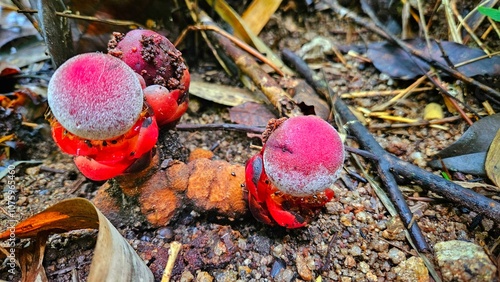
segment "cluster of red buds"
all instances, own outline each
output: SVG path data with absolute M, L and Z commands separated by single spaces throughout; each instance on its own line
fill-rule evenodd
M 159 135 L 159 127 L 174 125 L 187 109 L 190 75 L 181 54 L 167 38 L 151 30 L 133 30 L 126 34 L 115 33 L 109 44 L 108 54 L 98 53 L 87 53 L 78 55 L 68 60 L 57 69 L 53 75 L 48 87 L 48 101 L 51 111 L 48 116 L 52 129 L 53 138 L 62 151 L 73 156 L 76 165 L 85 176 L 94 180 L 106 180 L 125 173 L 138 171 L 148 164 Z

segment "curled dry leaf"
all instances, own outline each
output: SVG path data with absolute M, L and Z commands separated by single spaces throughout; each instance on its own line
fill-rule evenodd
M 486 173 L 490 180 L 498 187 L 500 187 L 500 129 L 498 129 L 496 134 L 492 142 L 488 151 L 486 159 L 485 166 Z
M 23 221 L 15 226 L 16 234 L 16 238 L 34 238 L 43 233 L 59 233 L 74 230 L 90 228 L 99 230 L 98 236 L 88 278 L 88 281 L 153 281 L 153 275 L 142 259 L 137 254 L 135 251 L 108 220 L 90 201 L 80 198 L 76 198 L 63 201 Z M 10 236 L 10 229 L 0 234 L 0 240 L 7 240 Z
M 267 125 L 268 121 L 273 118 L 276 118 L 276 116 L 270 109 L 267 105 L 253 102 L 245 102 L 247 103 L 230 108 L 229 111 L 231 121 L 240 124 L 251 126 L 263 126 Z

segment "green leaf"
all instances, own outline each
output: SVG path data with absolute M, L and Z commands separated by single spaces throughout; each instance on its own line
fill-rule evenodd
M 482 7 L 478 7 L 478 11 L 482 14 L 488 17 L 489 17 L 495 21 L 500 22 L 500 10 L 492 8 Z

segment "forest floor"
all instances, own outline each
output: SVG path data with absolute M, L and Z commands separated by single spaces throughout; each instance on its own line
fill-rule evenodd
M 288 229 L 264 225 L 249 215 L 231 221 L 188 210 L 181 213 L 176 220 L 161 228 L 153 228 L 147 223 L 131 218 L 129 222 L 115 226 L 146 262 L 154 274 L 156 280 L 160 281 L 168 254 L 170 243 L 176 241 L 183 244 L 172 273 L 172 281 L 394 281 L 409 258 L 419 256 L 406 239 L 402 222 L 390 215 L 375 193 L 371 184 L 351 176 L 348 171 L 364 175 L 349 153 L 345 163 L 345 169 L 334 187 L 335 197 L 306 228 Z M 16 213 L 25 219 L 64 199 L 82 197 L 92 200 L 102 183 L 90 181 L 82 176 L 73 164 L 71 157 L 60 152 L 51 139 L 47 128 L 40 130 L 22 154 L 25 160 L 40 160 L 35 164 L 19 164 L 16 169 L 15 180 L 19 190 Z M 471 242 L 486 249 L 492 249 L 499 235 L 498 225 L 488 218 L 478 218 L 478 214 L 412 183 L 401 183 L 400 187 L 420 229 L 431 248 L 439 242 L 458 240 Z M 364 28 L 340 19 L 329 10 L 302 13 L 280 9 L 271 19 L 260 35 L 268 45 L 279 52 L 284 48 L 297 52 L 307 43 L 319 38 L 327 38 L 340 46 L 381 40 Z M 442 129 L 427 125 L 398 128 L 389 128 L 390 122 L 371 117 L 365 121 L 371 133 L 384 149 L 402 159 L 440 175 L 426 164 L 434 155 L 460 138 L 469 125 L 460 119 L 444 124 Z M 329 53 L 308 61 L 311 68 L 320 73 L 337 94 L 402 89 L 414 82 L 393 79 L 381 73 L 372 65 L 346 54 L 347 64 L 340 63 L 335 56 Z M 50 236 L 45 254 L 44 265 L 49 281 L 85 281 L 91 262 L 97 232 L 84 230 Z M 162 133 L 161 138 L 174 139 L 182 146 L 181 160 L 185 161 L 187 154 L 197 148 L 213 150 L 214 158 L 241 165 L 259 151 L 260 142 L 259 138 L 251 138 L 244 132 L 218 130 L 208 131 L 188 131 L 175 130 Z M 232 123 L 228 107 L 191 95 L 189 111 L 180 119 L 180 124 L 193 124 Z M 435 89 L 412 94 L 389 108 L 391 114 L 411 118 L 422 118 L 426 104 L 434 102 L 444 106 L 443 98 Z M 200 61 L 189 66 L 194 80 L 240 86 L 238 79 L 227 76 L 209 56 L 203 56 Z M 359 107 L 370 108 L 388 101 L 392 96 L 375 95 L 362 98 L 344 98 L 345 102 L 354 108 Z M 435 38 L 448 39 L 441 25 L 439 14 L 429 32 Z M 465 98 L 470 107 L 481 113 L 483 107 L 473 95 L 469 94 Z M 465 181 L 490 182 L 472 175 L 453 174 Z M 373 178 L 379 179 L 369 161 L 360 160 Z M 0 267 L 0 279 L 9 279 L 5 264 Z M 476 192 L 498 197 L 498 192 L 492 193 L 476 187 Z M 432 252 L 425 254 L 440 273 Z M 6 216 L 0 213 L 0 220 L 6 220 Z

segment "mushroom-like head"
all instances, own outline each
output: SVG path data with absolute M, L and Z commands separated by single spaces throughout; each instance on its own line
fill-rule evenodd
M 134 125 L 139 118 L 143 108 L 143 93 L 140 81 L 133 70 L 121 60 L 109 55 L 98 53 L 87 53 L 73 57 L 59 67 L 50 80 L 48 88 L 48 102 L 54 116 L 66 130 L 81 138 L 92 140 L 105 140 L 114 138 L 128 132 Z
M 120 33 L 113 33 L 114 36 L 108 44 L 108 53 L 121 59 L 136 72 L 144 77 L 147 86 L 155 84 L 164 86 L 171 90 L 184 87 L 181 82 L 184 74 L 184 70 L 187 69 L 181 54 L 167 38 L 151 30 L 141 30 L 138 29 L 130 31 L 124 35 Z
M 295 197 L 309 196 L 323 191 L 328 188 L 337 180 L 344 161 L 344 147 L 341 139 L 336 130 L 324 120 L 316 116 L 301 116 L 291 118 L 282 123 L 268 138 L 263 151 L 263 161 L 266 174 L 275 187 L 284 193 Z

